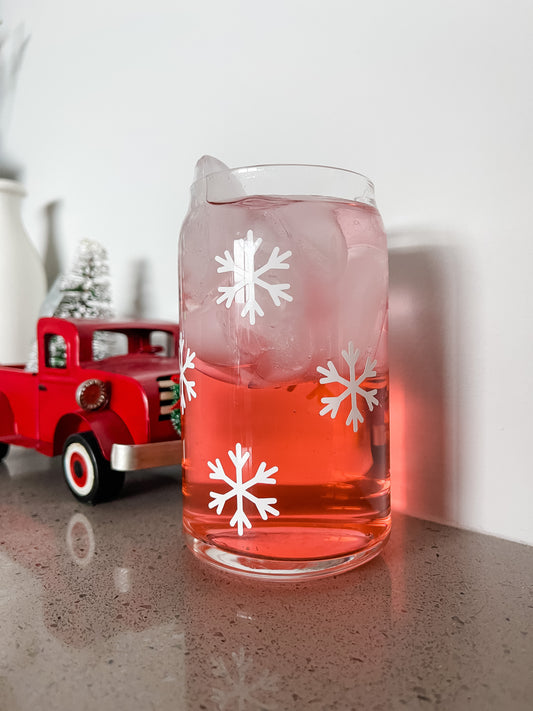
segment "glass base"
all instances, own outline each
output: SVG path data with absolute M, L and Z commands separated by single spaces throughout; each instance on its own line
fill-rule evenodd
M 388 540 L 389 533 L 377 539 L 366 547 L 355 552 L 332 558 L 292 560 L 250 556 L 221 549 L 215 546 L 197 538 L 185 531 L 184 534 L 187 545 L 194 555 L 201 560 L 220 569 L 236 574 L 260 580 L 286 581 L 290 580 L 297 581 L 319 578 L 335 575 L 350 570 L 368 562 L 379 554 Z

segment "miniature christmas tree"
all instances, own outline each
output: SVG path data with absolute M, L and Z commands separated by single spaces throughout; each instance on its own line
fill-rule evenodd
M 108 319 L 113 316 L 111 301 L 107 255 L 105 248 L 97 242 L 85 239 L 80 243 L 71 272 L 63 277 L 60 284 L 62 295 L 61 301 L 55 311 L 55 315 L 60 317 L 81 318 L 95 318 Z
M 113 317 L 111 298 L 107 252 L 103 246 L 95 241 L 85 239 L 80 242 L 71 271 L 67 274 L 60 277 L 52 289 L 53 295 L 49 308 L 42 309 L 41 316 L 54 316 L 62 318 L 88 318 L 109 319 Z M 64 368 L 66 355 L 65 345 L 61 337 L 53 337 L 49 344 L 48 362 L 53 367 Z M 109 353 L 110 342 L 105 335 L 96 333 L 93 342 L 93 359 L 98 360 L 106 357 Z M 35 344 L 25 369 L 33 371 L 37 371 L 37 352 Z
M 181 426 L 181 417 L 180 398 L 179 375 L 175 376 L 172 376 L 172 392 L 174 397 L 171 403 L 172 408 L 170 412 L 170 419 L 175 430 L 179 437 L 182 437 Z

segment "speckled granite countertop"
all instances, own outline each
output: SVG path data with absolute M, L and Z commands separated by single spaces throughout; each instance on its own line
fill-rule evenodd
M 194 559 L 183 545 L 178 472 L 168 469 L 129 475 L 122 499 L 92 508 L 77 504 L 62 481 L 60 462 L 18 449 L 0 467 L 0 710 L 110 709 L 207 710 L 310 709 L 314 710 L 467 709 L 519 711 L 533 708 L 533 548 L 396 515 L 392 538 L 384 554 L 361 569 L 312 583 L 257 583 L 213 571 Z

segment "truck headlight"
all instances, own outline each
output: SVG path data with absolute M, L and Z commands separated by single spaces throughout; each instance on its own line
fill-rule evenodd
M 78 405 L 84 410 L 90 411 L 100 409 L 106 406 L 109 401 L 109 385 L 97 379 L 88 379 L 80 384 L 76 391 L 75 398 Z

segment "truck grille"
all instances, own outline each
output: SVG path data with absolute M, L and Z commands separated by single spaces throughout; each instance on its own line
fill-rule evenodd
M 160 412 L 159 417 L 159 421 L 170 420 L 171 415 L 170 414 L 173 407 L 173 403 L 176 398 L 175 394 L 172 388 L 173 382 L 170 375 L 166 376 L 161 376 L 157 378 L 159 390 Z

